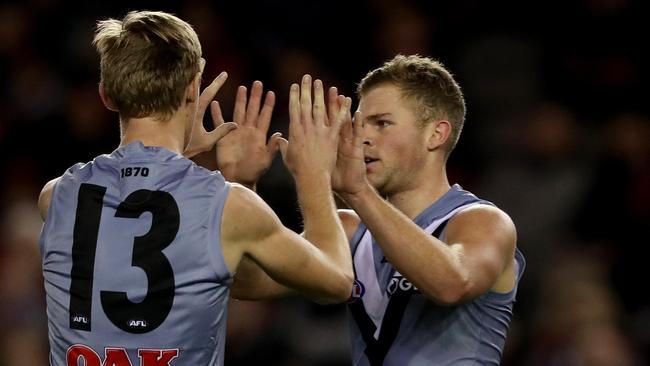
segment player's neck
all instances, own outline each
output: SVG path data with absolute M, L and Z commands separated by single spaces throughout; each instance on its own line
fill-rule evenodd
M 177 153 L 182 154 L 185 146 L 185 125 L 179 116 L 175 114 L 170 120 L 164 122 L 150 117 L 138 118 L 133 118 L 122 122 L 122 130 L 120 147 L 136 141 L 140 141 L 144 146 L 151 146 L 162 147 Z
M 415 182 L 406 189 L 394 193 L 386 197 L 386 200 L 410 218 L 413 219 L 428 207 L 444 195 L 450 188 L 445 169 L 443 168 L 439 171 L 437 171 L 433 174 L 421 174 L 419 178 L 419 182 Z

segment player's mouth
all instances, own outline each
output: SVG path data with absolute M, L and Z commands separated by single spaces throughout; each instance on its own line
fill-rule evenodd
M 376 165 L 372 163 L 375 163 L 379 161 L 380 160 L 372 157 L 366 157 L 365 156 L 364 161 L 366 165 L 366 168 L 371 167 L 369 166 Z

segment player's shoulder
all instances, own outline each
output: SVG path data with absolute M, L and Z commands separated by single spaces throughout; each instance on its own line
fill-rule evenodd
M 361 221 L 359 216 L 354 210 L 350 209 L 338 209 L 337 212 L 340 219 L 345 222 L 353 223 L 357 226 Z
M 83 163 L 79 162 L 69 167 L 62 175 L 47 182 L 40 191 L 37 204 L 42 219 L 45 221 L 50 205 L 55 187 L 58 183 L 66 184 L 71 181 L 82 180 L 89 174 L 89 166 L 91 166 L 94 160 L 89 162 Z
M 474 219 L 483 220 L 487 220 L 504 223 L 505 224 L 513 224 L 512 220 L 508 214 L 504 211 L 495 205 L 486 203 L 477 203 L 466 208 L 457 213 L 454 217 L 454 219 L 459 218 Z
M 52 193 L 56 184 L 60 180 L 60 176 L 56 178 L 51 180 L 46 183 L 42 189 L 39 195 L 38 200 L 38 207 L 43 221 L 46 219 L 52 197 Z
M 350 240 L 358 228 L 361 223 L 361 220 L 359 216 L 354 210 L 348 209 L 338 209 L 337 212 L 346 233 L 348 240 Z
M 491 204 L 480 203 L 471 206 L 459 212 L 451 218 L 447 227 L 447 232 L 458 230 L 477 230 L 484 231 L 486 235 L 497 234 L 506 238 L 512 239 L 516 238 L 516 230 L 514 222 L 506 212 L 496 206 Z
M 244 186 L 236 183 L 229 183 L 230 187 L 224 208 L 222 223 L 222 229 L 239 237 L 239 234 L 254 235 L 256 230 L 266 231 L 281 225 L 279 218 L 262 198 L 258 196 L 255 192 Z
M 228 200 L 233 207 L 240 209 L 252 208 L 253 209 L 262 204 L 266 205 L 259 195 L 252 190 L 238 183 L 229 182 L 230 190 L 229 188 Z

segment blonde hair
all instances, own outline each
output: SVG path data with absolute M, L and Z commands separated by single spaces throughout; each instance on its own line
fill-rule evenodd
M 448 156 L 456 145 L 464 124 L 465 114 L 465 101 L 460 87 L 451 74 L 441 63 L 430 58 L 417 55 L 406 56 L 398 55 L 378 68 L 369 72 L 360 82 L 357 89 L 357 94 L 360 98 L 365 95 L 372 89 L 381 85 L 389 84 L 394 85 L 401 91 L 402 96 L 415 103 L 421 123 L 425 123 L 433 119 L 450 121 L 451 127 L 451 134 L 444 147 Z
M 122 20 L 110 19 L 99 21 L 93 42 L 100 56 L 101 80 L 105 93 L 119 111 L 122 118 L 139 118 L 152 116 L 161 120 L 168 120 L 181 105 L 187 87 L 200 69 L 201 48 L 198 37 L 190 25 L 172 14 L 152 11 L 134 11 L 128 13 Z

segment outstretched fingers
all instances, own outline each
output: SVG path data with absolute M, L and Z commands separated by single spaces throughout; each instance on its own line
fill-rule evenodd
M 214 131 L 209 132 L 210 137 L 213 142 L 212 145 L 216 143 L 222 138 L 232 131 L 238 128 L 237 124 L 233 122 L 228 122 L 220 125 L 213 130 Z
M 312 99 L 311 95 L 312 89 L 312 80 L 310 74 L 305 74 L 302 79 L 300 89 L 300 119 L 302 124 L 304 128 L 309 128 L 312 123 Z
M 275 92 L 269 91 L 266 95 L 264 103 L 261 110 L 257 124 L 257 127 L 266 134 L 269 128 L 271 120 L 273 110 L 275 103 Z
M 361 113 L 360 111 L 356 111 L 352 120 L 353 132 L 353 137 L 354 145 L 359 147 L 363 145 L 363 129 Z
M 217 93 L 223 85 L 228 78 L 228 74 L 223 70 L 213 81 L 213 82 L 204 89 L 199 98 L 199 113 L 204 113 L 208 106 L 215 97 Z
M 334 131 L 334 133 L 338 134 L 343 125 L 347 122 L 349 124 L 351 121 L 351 116 L 350 111 L 352 100 L 348 97 L 341 96 L 342 100 L 340 100 L 340 107 L 337 114 L 334 122 L 332 126 Z
M 210 103 L 211 115 L 215 129 L 216 128 L 223 124 L 225 121 L 223 117 L 219 102 L 217 101 L 213 101 Z
M 231 122 L 225 123 L 223 116 L 221 111 L 219 102 L 213 100 L 210 104 L 211 114 L 215 128 L 211 131 L 206 133 L 209 137 L 210 145 L 214 144 L 230 132 L 238 127 L 237 123 Z
M 318 79 L 314 81 L 313 90 L 314 88 L 314 97 L 312 115 L 314 123 L 318 126 L 323 126 L 327 125 L 325 110 L 325 104 L 324 95 L 323 84 L 321 80 Z
M 263 84 L 259 81 L 254 81 L 251 88 L 250 95 L 248 103 L 246 110 L 245 117 L 246 124 L 256 126 L 257 122 L 257 118 L 259 115 L 262 95 L 263 93 Z
M 233 121 L 239 124 L 246 125 L 246 116 L 247 94 L 247 90 L 245 86 L 238 86 L 233 113 Z
M 335 119 L 339 108 L 338 97 L 338 91 L 336 87 L 330 87 L 328 91 L 328 109 L 327 113 L 328 119 L 327 125 L 331 125 L 332 121 Z
M 301 116 L 300 89 L 300 85 L 293 83 L 290 88 L 289 97 L 289 117 L 290 121 L 289 128 L 289 137 L 294 136 L 302 130 L 301 123 L 302 125 Z

